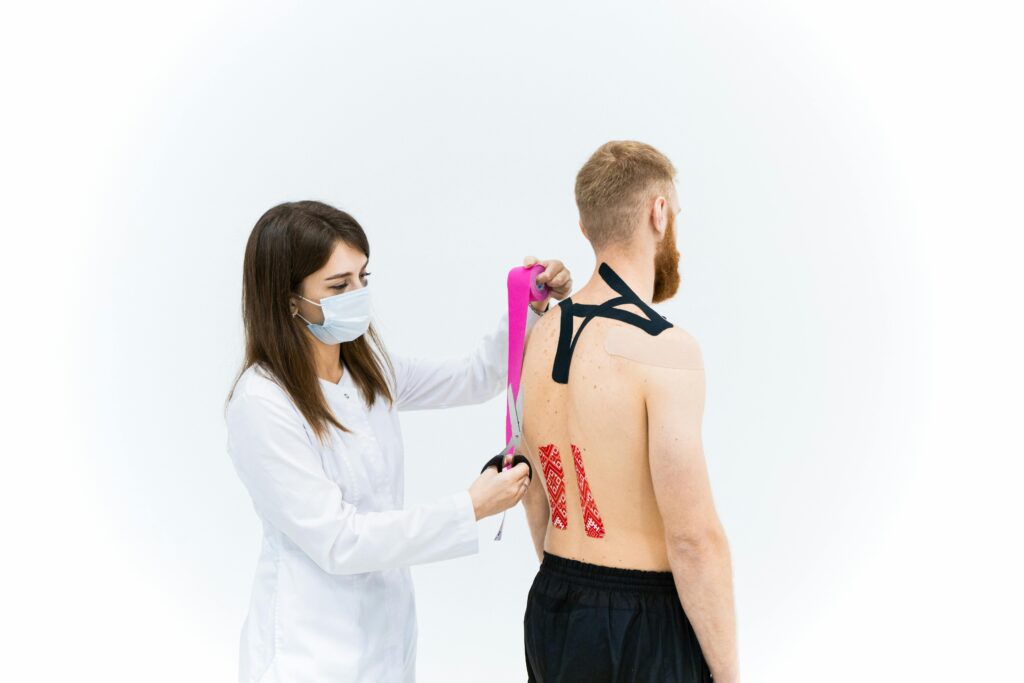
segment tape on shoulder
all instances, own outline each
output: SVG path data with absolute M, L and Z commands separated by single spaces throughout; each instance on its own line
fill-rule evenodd
M 671 328 L 656 336 L 652 336 L 640 329 L 630 326 L 617 326 L 607 331 L 604 341 L 605 351 L 611 355 L 622 357 L 635 362 L 653 366 L 686 370 L 704 370 L 704 365 L 699 345 L 694 337 L 678 327 Z

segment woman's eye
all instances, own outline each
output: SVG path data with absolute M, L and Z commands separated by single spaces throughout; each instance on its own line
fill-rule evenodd
M 348 283 L 338 283 L 340 284 L 330 286 L 331 289 L 342 291 L 348 287 Z M 366 281 L 371 274 L 370 272 L 366 272 L 361 275 L 361 280 Z

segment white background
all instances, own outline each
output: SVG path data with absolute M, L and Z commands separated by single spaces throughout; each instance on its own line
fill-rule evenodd
M 743 677 L 747 682 L 1022 680 L 1022 502 L 1022 160 L 1019 13 L 1009 2 L 572 2 L 306 3 L 85 3 L 5 7 L 0 18 L 2 361 L 2 678 L 6 680 L 232 681 L 259 536 L 256 517 L 224 451 L 223 400 L 241 358 L 240 269 L 245 239 L 261 212 L 280 201 L 316 198 L 353 212 L 370 235 L 377 318 L 392 351 L 445 355 L 469 351 L 502 309 L 504 272 L 527 254 L 563 259 L 582 286 L 595 264 L 577 229 L 572 187 L 577 168 L 607 139 L 641 139 L 665 151 L 680 169 L 683 288 L 661 311 L 701 339 L 709 374 L 706 445 L 716 498 L 733 549 Z M 489 541 L 497 520 L 483 521 L 481 555 L 417 569 L 421 681 L 524 681 L 520 622 L 535 564 L 521 511 L 515 511 L 500 545 Z M 482 407 L 405 415 L 409 504 L 465 487 L 503 436 L 503 405 L 498 399 Z

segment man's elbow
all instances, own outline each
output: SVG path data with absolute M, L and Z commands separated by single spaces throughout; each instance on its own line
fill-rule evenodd
M 721 525 L 716 523 L 698 528 L 683 530 L 667 534 L 666 539 L 669 556 L 688 561 L 699 561 L 715 558 L 728 557 L 729 553 L 728 541 Z

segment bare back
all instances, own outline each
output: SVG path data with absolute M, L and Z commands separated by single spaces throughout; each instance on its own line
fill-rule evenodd
M 663 522 L 655 495 L 648 455 L 648 422 L 645 388 L 651 374 L 660 368 L 616 352 L 612 339 L 657 357 L 660 348 L 678 344 L 689 336 L 661 320 L 657 321 L 668 328 L 646 332 L 620 320 L 593 316 L 576 339 L 567 373 L 558 382 L 553 377 L 560 336 L 568 334 L 565 311 L 554 310 L 535 325 L 525 352 L 521 389 L 523 393 L 523 442 L 519 445 L 540 477 L 528 496 L 546 495 L 548 518 L 543 550 L 559 556 L 607 566 L 663 571 L 670 570 Z M 643 316 L 637 306 L 624 303 L 616 308 Z M 572 337 L 580 329 L 583 318 L 573 316 Z M 587 309 L 603 300 L 573 302 Z

